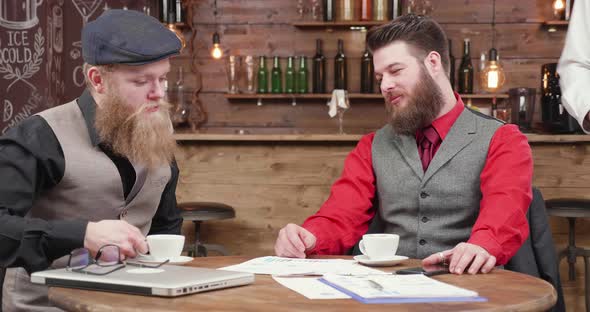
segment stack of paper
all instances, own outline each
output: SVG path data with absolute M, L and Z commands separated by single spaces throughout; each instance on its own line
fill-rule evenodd
M 441 282 L 420 274 L 410 275 L 370 275 L 346 276 L 334 274 L 326 274 L 320 280 L 359 301 L 366 303 L 391 303 L 414 302 L 436 302 L 459 301 L 487 301 L 487 299 L 478 296 L 477 292 L 472 291 Z
M 381 271 L 373 269 L 360 265 L 353 260 L 335 259 L 307 259 L 287 258 L 270 256 L 253 259 L 239 264 L 221 268 L 223 270 L 243 272 L 258 274 L 266 274 L 286 276 L 293 275 L 322 275 L 327 273 L 353 275 L 364 274 L 387 274 Z

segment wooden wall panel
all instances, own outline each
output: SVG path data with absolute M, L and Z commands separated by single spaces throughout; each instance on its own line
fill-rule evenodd
M 210 238 L 226 242 L 227 236 L 235 234 L 233 227 L 242 227 L 250 226 L 255 232 L 259 232 L 258 239 L 268 239 L 254 243 L 267 247 L 273 244 L 277 230 L 289 222 L 300 223 L 308 216 L 314 213 L 328 197 L 330 187 L 340 175 L 346 155 L 355 147 L 355 142 L 333 144 L 313 143 L 278 143 L 236 142 L 220 143 L 202 142 L 198 144 L 184 144 L 177 154 L 177 158 L 181 172 L 178 194 L 178 201 L 217 201 L 229 204 L 236 208 L 237 218 L 232 221 L 220 221 L 211 227 Z M 587 185 L 590 185 L 590 144 L 535 144 L 532 146 L 534 161 L 534 175 L 533 184 L 541 190 L 545 199 L 563 197 L 590 198 Z M 551 218 L 553 232 L 564 235 L 567 231 L 566 222 L 560 218 Z M 590 220 L 580 220 L 578 230 L 581 235 L 590 234 Z M 235 252 L 246 254 L 250 251 L 238 247 Z

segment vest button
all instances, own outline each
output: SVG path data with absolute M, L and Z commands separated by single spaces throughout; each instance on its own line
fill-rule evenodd
M 425 217 L 424 217 L 420 220 L 424 223 L 427 223 L 429 220 L 429 218 Z
M 423 191 L 423 192 L 420 193 L 420 197 L 423 199 L 428 197 L 429 195 L 429 194 Z
M 427 243 L 426 240 L 422 239 L 419 241 L 419 244 L 423 246 L 424 245 Z

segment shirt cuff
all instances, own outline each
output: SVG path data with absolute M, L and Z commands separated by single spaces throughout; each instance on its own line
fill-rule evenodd
M 88 223 L 88 221 L 76 220 L 57 220 L 51 222 L 51 229 L 48 234 L 49 248 L 48 253 L 51 259 L 54 260 L 70 253 L 74 249 L 84 247 L 84 240 Z
M 506 264 L 507 260 L 502 252 L 501 246 L 490 233 L 489 231 L 477 231 L 479 232 L 472 233 L 468 243 L 472 244 L 477 245 L 485 249 L 487 252 L 495 257 L 497 262 L 496 265 L 502 265 Z
M 316 242 L 314 247 L 310 249 L 305 251 L 306 255 L 316 255 L 320 254 L 319 250 L 321 250 L 322 246 L 320 246 L 322 241 L 324 241 L 317 235 L 321 232 L 315 229 L 313 225 L 308 225 L 304 226 L 304 228 L 314 235 L 316 239 Z

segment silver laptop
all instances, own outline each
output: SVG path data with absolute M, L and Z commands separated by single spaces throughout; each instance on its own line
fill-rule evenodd
M 203 268 L 169 265 L 165 265 L 158 268 L 143 268 L 128 266 L 124 268 L 102 276 L 85 274 L 77 272 L 72 272 L 65 269 L 49 270 L 36 272 L 31 275 L 31 282 L 51 286 L 118 292 L 143 295 L 173 297 L 219 289 L 250 284 L 254 282 L 254 275 L 250 273 L 244 273 Z

